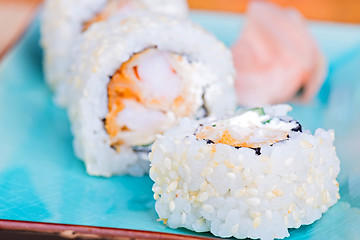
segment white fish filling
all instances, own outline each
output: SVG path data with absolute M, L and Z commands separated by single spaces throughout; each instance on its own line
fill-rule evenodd
M 204 105 L 203 96 L 206 83 L 211 75 L 210 71 L 201 64 L 194 62 L 190 62 L 187 57 L 153 48 L 149 48 L 135 55 L 120 68 L 120 76 L 112 85 L 113 76 L 108 87 L 108 91 L 114 91 L 109 95 L 109 113 L 106 119 L 105 124 L 107 130 L 111 137 L 112 146 L 124 145 L 130 146 L 137 145 L 147 145 L 153 142 L 157 134 L 161 134 L 166 130 L 175 125 L 180 117 L 194 117 L 197 113 Z M 110 120 L 112 111 L 116 113 L 116 122 Z
M 175 99 L 180 94 L 182 81 L 179 75 L 175 71 L 172 67 L 177 62 L 173 54 L 169 54 L 162 51 L 154 50 L 150 50 L 146 52 L 146 56 L 142 57 L 138 62 L 138 73 L 140 78 L 143 83 L 144 94 L 144 98 L 153 98 L 168 106 L 165 106 L 167 109 Z M 180 71 L 183 69 L 179 69 Z
M 288 139 L 290 132 L 300 124 L 294 121 L 285 121 L 278 118 L 272 118 L 270 115 L 260 114 L 256 111 L 248 111 L 240 115 L 224 120 L 213 122 L 210 125 L 204 126 L 198 129 L 196 135 L 198 139 L 203 139 L 210 140 L 214 143 L 221 143 L 237 147 L 248 147 L 257 148 L 266 145 L 270 145 L 283 140 Z

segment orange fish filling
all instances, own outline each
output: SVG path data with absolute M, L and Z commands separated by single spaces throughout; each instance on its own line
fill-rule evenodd
M 136 58 L 138 54 L 136 54 L 132 57 L 120 67 L 112 77 L 108 85 L 108 107 L 109 111 L 106 117 L 105 122 L 105 128 L 108 133 L 111 137 L 115 137 L 119 131 L 128 131 L 129 129 L 125 126 L 119 126 L 116 119 L 118 114 L 126 107 L 123 102 L 125 99 L 132 100 L 138 102 L 142 102 L 140 91 L 136 88 L 136 84 L 128 75 L 125 70 L 127 69 L 128 64 Z M 136 76 L 139 76 L 136 72 Z
M 220 143 L 233 146 L 236 147 L 256 148 L 255 144 L 250 144 L 246 142 L 238 140 L 232 137 L 230 132 L 226 130 L 224 130 L 222 136 L 214 143 Z
M 83 23 L 82 31 L 84 32 L 92 25 L 97 22 L 99 22 L 103 21 L 107 19 L 107 16 L 100 12 L 100 13 L 97 14 L 91 19 L 90 20 Z
M 238 140 L 232 137 L 230 132 L 226 130 L 224 130 L 222 134 L 218 139 L 214 140 L 210 139 L 216 144 L 220 144 L 218 143 L 229 145 L 235 147 L 240 147 L 255 148 L 259 146 L 256 144 L 252 144 L 245 142 L 248 139 L 246 138 L 241 141 L 242 140 Z M 205 127 L 204 130 L 206 131 L 201 131 L 196 135 L 197 139 L 207 139 L 206 134 L 207 136 L 206 130 L 210 130 L 212 128 L 210 127 Z
M 250 143 L 249 141 L 249 137 L 244 137 L 243 139 L 239 140 L 234 138 L 229 131 L 225 130 L 224 129 L 221 136 L 216 139 L 217 140 L 209 139 L 216 144 L 220 144 L 218 143 L 229 145 L 234 147 L 238 147 L 243 148 L 241 147 L 248 148 L 258 148 L 265 144 L 273 144 L 282 140 L 286 138 L 282 138 L 279 140 L 270 140 L 263 142 L 256 142 Z M 210 127 L 204 127 L 196 136 L 197 139 L 204 139 L 202 140 L 208 139 L 208 134 L 210 131 L 210 133 L 214 131 L 214 128 Z

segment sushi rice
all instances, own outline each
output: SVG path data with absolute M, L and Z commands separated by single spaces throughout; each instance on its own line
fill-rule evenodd
M 341 168 L 334 146 L 334 132 L 317 129 L 314 134 L 303 130 L 301 124 L 286 114 L 291 108 L 288 104 L 241 110 L 233 115 L 236 105 L 234 85 L 235 72 L 230 51 L 213 36 L 198 26 L 185 19 L 188 12 L 186 1 L 182 0 L 77 0 L 46 0 L 41 29 L 46 79 L 55 91 L 57 104 L 67 107 L 72 125 L 76 155 L 83 160 L 90 175 L 106 176 L 129 174 L 139 176 L 147 173 L 151 162 L 150 176 L 154 182 L 153 189 L 159 219 L 172 228 L 182 227 L 199 232 L 211 231 L 215 236 L 243 238 L 278 239 L 289 236 L 289 229 L 312 223 L 318 219 L 340 198 L 337 177 Z
M 334 148 L 334 132 L 317 129 L 314 134 L 302 130 L 302 125 L 285 114 L 291 109 L 289 105 L 275 105 L 277 106 L 244 110 L 236 115 L 225 119 L 208 118 L 200 120 L 185 119 L 178 125 L 157 138 L 150 154 L 151 167 L 150 176 L 154 182 L 153 189 L 156 202 L 155 207 L 160 219 L 171 228 L 182 227 L 199 232 L 211 231 L 215 236 L 228 237 L 262 239 L 280 239 L 289 236 L 288 228 L 295 228 L 312 223 L 339 200 L 339 185 L 336 178 L 340 170 L 340 164 Z
M 64 82 L 69 76 L 72 59 L 71 52 L 72 47 L 78 40 L 79 36 L 89 28 L 98 22 L 105 21 L 110 18 L 129 15 L 138 10 L 146 10 L 151 12 L 170 15 L 182 18 L 186 18 L 188 14 L 188 8 L 186 0 L 75 0 L 46 0 L 43 7 L 41 26 L 41 44 L 44 50 L 44 69 L 46 80 L 55 92 L 55 102 L 61 106 L 67 106 L 67 97 L 66 88 Z
M 73 49 L 73 63 L 69 80 L 64 85 L 74 137 L 74 143 L 77 156 L 85 161 L 88 173 L 92 175 L 106 176 L 126 174 L 141 175 L 147 172 L 149 168 L 148 153 L 157 134 L 161 134 L 178 123 L 179 119 L 183 117 L 197 118 L 207 116 L 218 116 L 233 113 L 236 107 L 236 99 L 233 84 L 235 72 L 230 51 L 212 35 L 189 21 L 163 15 L 157 15 L 147 12 L 142 12 L 126 18 L 110 20 L 98 23 L 84 32 Z

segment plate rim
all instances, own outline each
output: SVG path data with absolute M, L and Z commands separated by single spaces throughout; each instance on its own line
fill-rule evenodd
M 71 239 L 75 238 L 76 239 L 120 239 L 124 240 L 147 239 L 170 240 L 200 240 L 215 239 L 210 237 L 195 236 L 152 231 L 138 230 L 119 228 L 99 227 L 95 226 L 79 225 L 65 224 L 42 222 L 12 220 L 0 219 L 0 237 L 1 235 L 1 230 L 10 231 L 16 234 L 21 232 L 25 234 L 32 234 L 60 236 L 61 237 Z

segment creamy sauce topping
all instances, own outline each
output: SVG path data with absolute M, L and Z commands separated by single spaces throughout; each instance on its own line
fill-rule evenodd
M 224 121 L 219 121 L 209 126 L 204 126 L 199 129 L 196 134 L 197 139 L 211 140 L 214 144 L 220 143 L 236 147 L 257 148 L 266 145 L 270 145 L 283 140 L 287 139 L 291 130 L 297 127 L 297 122 L 287 122 L 283 121 L 278 118 L 271 118 L 267 115 L 261 115 L 253 111 L 249 111 L 247 112 Z

